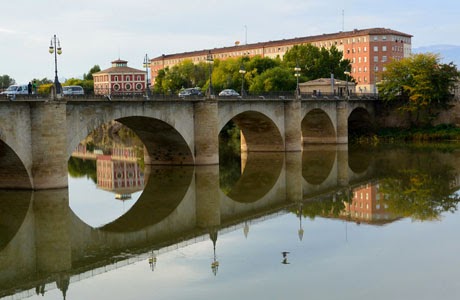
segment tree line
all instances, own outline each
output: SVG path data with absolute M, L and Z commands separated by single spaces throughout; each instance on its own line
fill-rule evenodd
M 257 93 L 291 91 L 295 91 L 297 80 L 294 68 L 300 68 L 299 75 L 299 82 L 307 81 L 318 78 L 329 78 L 333 73 L 335 78 L 346 80 L 344 72 L 351 70 L 351 62 L 347 59 L 343 59 L 343 53 L 334 46 L 329 49 L 316 47 L 310 44 L 305 45 L 296 45 L 287 51 L 282 60 L 280 57 L 272 58 L 257 56 L 252 57 L 246 56 L 235 58 L 229 58 L 224 60 L 214 59 L 211 66 L 208 61 L 195 64 L 190 60 L 186 60 L 170 68 L 168 67 L 159 71 L 153 87 L 153 92 L 165 94 L 173 94 L 185 88 L 198 87 L 204 92 L 209 88 L 210 78 L 214 90 L 233 89 L 239 92 L 242 87 L 250 93 Z

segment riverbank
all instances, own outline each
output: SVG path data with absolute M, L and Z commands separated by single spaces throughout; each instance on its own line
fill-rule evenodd
M 426 142 L 453 141 L 460 142 L 460 128 L 453 125 L 442 124 L 437 126 L 418 128 L 383 128 L 379 129 L 373 134 L 369 136 L 363 136 L 352 139 L 354 142 L 361 143 L 395 142 Z

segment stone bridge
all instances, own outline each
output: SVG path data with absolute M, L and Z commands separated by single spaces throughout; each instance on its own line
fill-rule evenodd
M 304 144 L 348 144 L 348 131 L 359 128 L 360 124 L 372 125 L 374 113 L 374 101 L 366 100 L 298 100 L 268 99 L 248 100 L 244 99 L 224 100 L 207 99 L 193 100 L 148 100 L 144 98 L 124 100 L 104 100 L 100 98 L 79 100 L 63 98 L 59 100 L 52 99 L 28 101 L 17 99 L 13 101 L 0 101 L 0 139 L 3 144 L 1 148 L 11 148 L 13 155 L 4 159 L 0 176 L 0 188 L 48 189 L 67 187 L 67 162 L 76 146 L 94 130 L 103 124 L 115 120 L 127 126 L 137 134 L 145 145 L 145 163 L 153 165 L 211 165 L 219 163 L 219 155 L 218 136 L 224 126 L 230 121 L 235 122 L 242 131 L 242 148 L 250 152 L 291 152 L 301 151 Z

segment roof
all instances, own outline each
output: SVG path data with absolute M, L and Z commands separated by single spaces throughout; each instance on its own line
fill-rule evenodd
M 95 73 L 93 73 L 93 77 L 95 75 L 101 74 L 120 73 L 145 73 L 145 70 L 133 69 L 135 68 L 127 67 L 112 67 Z
M 118 59 L 111 62 L 112 63 L 112 67 L 100 71 L 92 74 L 95 75 L 106 74 L 115 73 L 146 73 L 144 72 L 146 71 L 133 68 L 127 66 L 127 60 Z
M 301 37 L 272 41 L 255 43 L 251 44 L 217 48 L 194 51 L 181 53 L 162 55 L 150 60 L 153 61 L 160 61 L 164 59 L 187 57 L 194 55 L 198 56 L 207 54 L 211 51 L 212 54 L 225 53 L 235 51 L 247 50 L 257 48 L 279 46 L 314 42 L 327 40 L 344 38 L 367 35 L 397 35 L 411 38 L 413 36 L 409 34 L 386 28 L 370 28 L 368 29 L 355 29 L 351 31 L 342 31 L 335 33 L 318 35 L 314 36 Z
M 331 78 L 320 78 L 316 79 L 301 83 L 298 84 L 301 86 L 317 86 L 321 85 L 330 86 L 331 84 Z M 346 85 L 347 83 L 346 81 L 337 79 L 334 79 L 334 84 L 337 85 Z M 351 86 L 355 85 L 355 83 L 351 81 L 348 81 L 348 84 L 351 88 Z

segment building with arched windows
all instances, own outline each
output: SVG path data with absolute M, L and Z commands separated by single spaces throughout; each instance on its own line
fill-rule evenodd
M 112 62 L 112 67 L 93 74 L 94 86 L 94 93 L 97 95 L 122 94 L 143 93 L 146 88 L 146 74 L 145 70 L 140 70 L 128 67 L 127 65 L 127 61 L 119 59 Z

